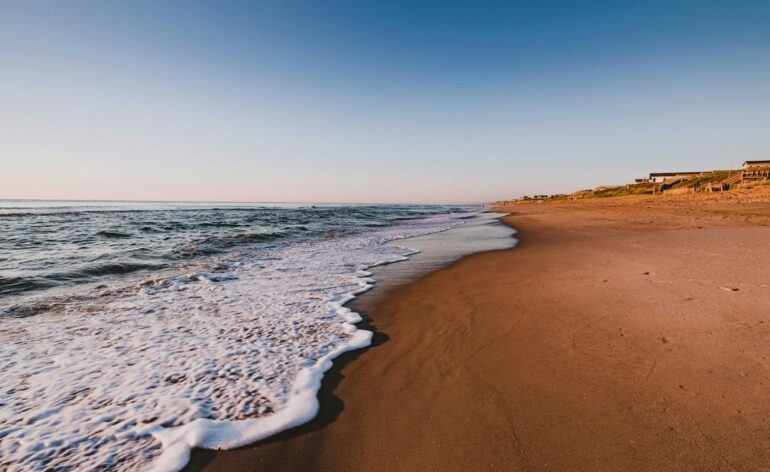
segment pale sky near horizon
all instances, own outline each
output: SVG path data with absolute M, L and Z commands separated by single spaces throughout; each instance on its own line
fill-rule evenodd
M 227 2 L 3 1 L 0 6 L 0 198 L 456 203 L 489 201 L 534 193 L 568 192 L 603 184 L 624 183 L 653 171 L 736 168 L 745 159 L 770 159 L 770 1 L 415 2 Z

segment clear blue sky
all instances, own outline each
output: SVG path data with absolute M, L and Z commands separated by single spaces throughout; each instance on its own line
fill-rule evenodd
M 0 198 L 46 198 L 370 202 L 484 202 L 529 193 L 565 192 L 607 183 L 625 183 L 650 171 L 693 170 L 736 167 L 745 159 L 770 159 L 770 1 L 724 1 L 332 2 L 4 1 L 0 5 Z

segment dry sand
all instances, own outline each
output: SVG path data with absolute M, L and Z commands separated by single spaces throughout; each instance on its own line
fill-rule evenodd
M 517 249 L 473 255 L 380 297 L 362 298 L 358 305 L 377 325 L 376 346 L 344 357 L 325 380 L 321 414 L 315 422 L 251 447 L 219 453 L 197 451 L 189 469 L 213 471 L 385 471 L 472 470 L 643 471 L 770 470 L 770 222 L 770 204 L 677 199 L 653 201 L 643 198 L 574 203 L 513 205 L 505 221 L 520 230 Z

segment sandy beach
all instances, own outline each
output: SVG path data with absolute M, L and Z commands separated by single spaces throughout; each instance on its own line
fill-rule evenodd
M 770 1 L 530 2 L 447 2 L 189 1 L 82 2 L 8 0 L 1 3 L 0 106 L 0 472 L 473 472 L 480 471 L 639 472 L 770 471 Z
M 224 452 L 196 451 L 187 470 L 226 471 L 552 470 L 567 471 L 623 470 L 764 471 L 770 464 L 770 305 L 769 286 L 770 205 L 765 198 L 743 198 L 739 195 L 726 198 L 632 198 L 506 206 L 500 210 L 513 213 L 503 220 L 518 230 L 519 247 L 473 255 L 383 295 L 361 297 L 353 307 L 368 316 L 364 326 L 377 329 L 373 348 L 343 356 L 324 380 L 320 416 L 309 424 L 250 447 Z

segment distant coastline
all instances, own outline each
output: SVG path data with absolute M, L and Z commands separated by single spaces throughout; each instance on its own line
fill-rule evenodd
M 591 189 L 579 190 L 569 194 L 537 194 L 533 196 L 525 196 L 510 200 L 498 201 L 495 206 L 531 201 L 558 201 L 631 196 L 663 196 L 705 194 L 717 194 L 729 192 L 731 196 L 741 193 L 745 195 L 748 191 L 756 190 L 758 195 L 770 187 L 770 159 L 759 161 L 745 161 L 740 169 L 703 171 L 669 172 L 651 172 L 647 178 L 636 178 L 635 182 L 622 185 L 604 185 Z M 711 200 L 721 198 L 712 196 Z

